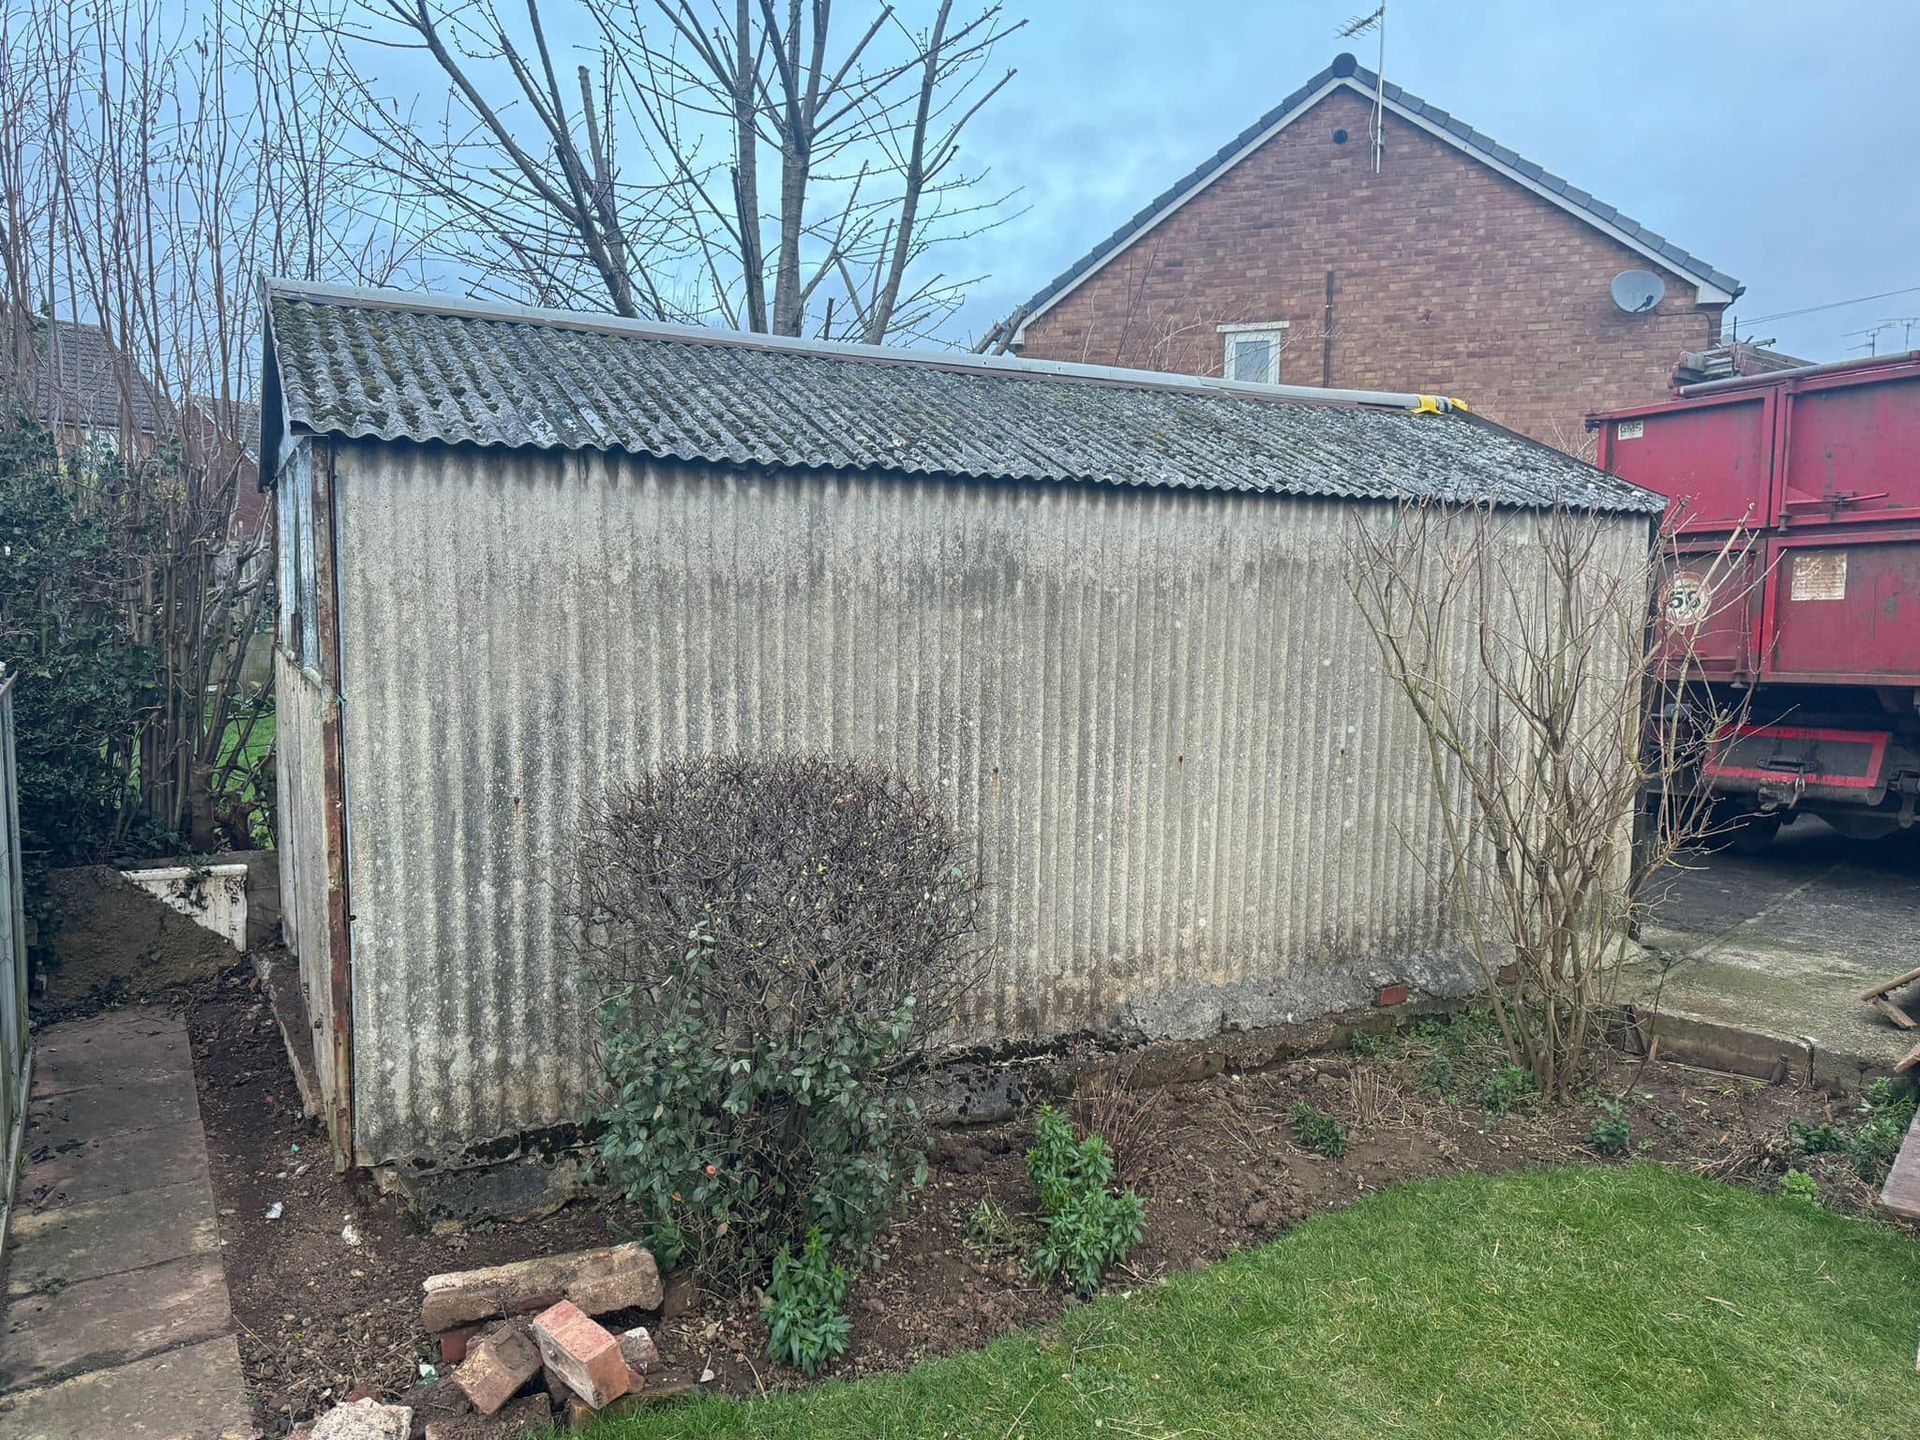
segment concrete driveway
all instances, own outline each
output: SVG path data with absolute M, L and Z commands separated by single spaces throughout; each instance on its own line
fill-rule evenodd
M 1695 857 L 1668 882 L 1641 934 L 1650 956 L 1632 969 L 1633 998 L 1697 1028 L 1710 1042 L 1719 1031 L 1746 1033 L 1749 1071 L 1769 1071 L 1781 1055 L 1789 1056 L 1789 1074 L 1811 1058 L 1818 1073 L 1849 1082 L 1887 1070 L 1920 1039 L 1920 1032 L 1902 1032 L 1858 997 L 1869 984 L 1920 966 L 1920 835 L 1908 833 L 1873 842 L 1849 841 L 1817 819 L 1805 818 L 1783 829 L 1768 853 L 1748 858 L 1725 852 Z M 1920 1019 L 1920 985 L 1898 995 Z

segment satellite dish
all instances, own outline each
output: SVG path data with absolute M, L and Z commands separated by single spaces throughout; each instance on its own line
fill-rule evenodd
M 1615 276 L 1610 287 L 1612 299 L 1619 309 L 1631 314 L 1643 313 L 1654 309 L 1665 295 L 1665 282 L 1656 274 L 1643 270 L 1626 270 Z

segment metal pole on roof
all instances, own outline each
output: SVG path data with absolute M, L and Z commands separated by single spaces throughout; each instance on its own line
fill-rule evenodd
M 1384 153 L 1384 63 L 1386 28 L 1386 4 L 1383 0 L 1378 10 L 1379 28 L 1378 56 L 1376 70 L 1376 110 L 1374 120 L 1374 169 L 1376 174 L 1381 173 Z
M 1382 0 L 1376 9 L 1367 15 L 1354 17 L 1339 32 L 1341 38 L 1348 39 L 1372 31 L 1377 32 L 1378 42 L 1375 107 L 1372 128 L 1373 167 L 1376 174 L 1381 173 L 1384 151 L 1384 65 L 1386 22 L 1386 2 Z

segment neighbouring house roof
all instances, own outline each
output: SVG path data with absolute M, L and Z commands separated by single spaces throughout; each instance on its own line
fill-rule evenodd
M 257 466 L 260 458 L 260 407 L 252 401 L 236 400 L 224 401 L 216 397 L 196 397 L 195 404 L 204 414 L 209 425 L 238 445 L 247 460 Z
M 996 357 L 823 343 L 401 294 L 277 283 L 267 289 L 262 450 L 275 457 L 285 433 L 549 449 L 597 449 L 716 464 L 1359 498 L 1436 497 L 1531 506 L 1561 502 L 1591 509 L 1654 512 L 1666 502 L 1551 448 L 1471 415 L 1407 413 L 1412 396 L 1369 395 L 1363 403 L 1332 403 L 1341 393 Z
M 164 395 L 131 360 L 117 353 L 100 327 L 78 321 L 35 321 L 28 372 L 18 377 L 17 388 L 29 398 L 37 418 L 54 427 L 118 428 L 121 424 L 123 399 L 135 433 L 158 435 L 167 409 Z
M 1730 302 L 1745 290 L 1740 282 L 1577 187 L 1514 152 L 1446 112 L 1388 81 L 1380 90 L 1386 110 L 1482 162 L 1699 288 L 1702 300 Z M 1345 53 L 1153 200 L 1029 300 L 995 330 L 1028 325 L 1103 266 L 1296 119 L 1336 90 L 1347 89 L 1373 103 L 1378 76 Z

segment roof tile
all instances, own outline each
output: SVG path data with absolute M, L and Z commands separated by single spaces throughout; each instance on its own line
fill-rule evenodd
M 282 284 L 269 290 L 269 385 L 278 387 L 280 414 L 268 414 L 270 441 L 283 431 L 492 446 L 614 450 L 691 461 L 959 477 L 1364 498 L 1427 497 L 1652 513 L 1665 502 L 1565 454 L 1473 417 L 1411 415 L 1394 407 L 1308 401 L 1259 387 L 1090 367 L 1065 375 L 1058 366 L 944 353 L 818 345 L 400 295 Z

